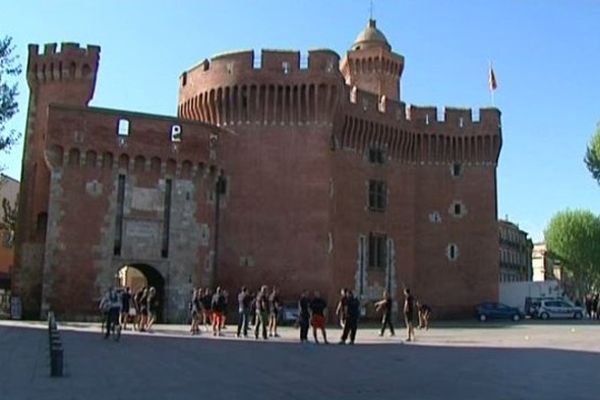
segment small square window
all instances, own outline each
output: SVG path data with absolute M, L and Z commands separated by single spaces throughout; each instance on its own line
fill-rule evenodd
M 458 177 L 462 175 L 463 171 L 463 165 L 460 163 L 453 163 L 451 166 L 451 173 L 453 177 Z
M 385 162 L 385 153 L 383 149 L 375 147 L 370 147 L 368 151 L 368 154 L 369 162 L 373 164 L 384 164 Z

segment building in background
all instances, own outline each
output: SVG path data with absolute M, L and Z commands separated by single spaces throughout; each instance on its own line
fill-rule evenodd
M 307 57 L 288 50 L 241 51 L 221 54 L 202 61 L 180 75 L 177 116 L 171 117 L 87 106 L 94 94 L 101 48 L 68 43 L 29 47 L 27 74 L 30 96 L 23 168 L 13 287 L 23 302 L 24 315 L 38 317 L 50 309 L 69 319 L 96 315 L 99 293 L 114 282 L 124 267 L 137 269 L 156 288 L 165 321 L 187 320 L 189 295 L 194 287 L 223 287 L 234 293 L 242 284 L 255 289 L 264 284 L 280 287 L 282 299 L 294 300 L 303 289 L 318 290 L 334 305 L 341 287 L 352 288 L 365 305 L 379 299 L 386 288 L 397 301 L 406 286 L 441 315 L 471 315 L 474 304 L 498 298 L 498 244 L 496 170 L 502 142 L 500 112 L 496 107 L 479 109 L 422 107 L 405 103 L 400 84 L 406 59 L 395 51 L 372 19 L 342 57 L 330 49 L 310 50 Z
M 528 237 L 528 233 L 520 229 L 518 225 L 507 220 L 498 220 L 500 251 L 500 282 L 528 281 L 532 280 L 532 254 L 533 244 L 530 238 Z
M 19 189 L 19 181 L 4 174 L 0 174 L 0 314 L 7 312 L 9 308 L 10 296 L 10 273 L 13 265 L 14 253 L 14 242 L 15 236 L 14 227 L 11 221 L 11 216 L 6 214 L 15 213 Z
M 555 280 L 562 281 L 563 279 L 562 266 L 559 260 L 553 258 L 548 250 L 545 242 L 534 243 L 532 254 L 533 281 L 542 281 Z

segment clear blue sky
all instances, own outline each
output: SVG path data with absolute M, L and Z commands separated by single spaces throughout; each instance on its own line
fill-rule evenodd
M 482 107 L 490 105 L 487 78 L 488 61 L 493 60 L 498 82 L 496 104 L 503 113 L 503 146 L 498 171 L 499 217 L 507 215 L 538 240 L 552 214 L 566 208 L 586 208 L 600 214 L 600 188 L 592 179 L 583 162 L 585 148 L 600 119 L 600 0 L 479 0 L 461 1 L 407 0 L 375 0 L 374 17 L 395 51 L 405 56 L 405 70 L 402 81 L 402 95 L 405 102 L 420 105 Z M 277 48 L 307 50 L 313 48 L 330 48 L 343 55 L 366 24 L 369 13 L 369 0 L 285 1 L 277 0 L 199 1 L 22 1 L 6 1 L 2 6 L 0 35 L 11 35 L 25 64 L 28 43 L 72 41 L 100 45 L 102 49 L 98 81 L 92 105 L 170 115 L 176 113 L 178 78 L 181 72 L 205 58 L 220 52 L 241 49 Z M 9 155 L 1 154 L 0 164 L 6 165 L 8 175 L 19 177 L 22 146 L 17 146 Z M 24 79 L 21 83 L 21 112 L 8 126 L 24 130 L 28 90 Z

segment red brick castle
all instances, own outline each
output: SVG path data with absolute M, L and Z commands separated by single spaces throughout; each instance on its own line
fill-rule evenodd
M 498 254 L 496 170 L 501 144 L 500 112 L 494 108 L 480 109 L 477 117 L 468 109 L 406 106 L 400 97 L 400 80 L 405 64 L 371 19 L 342 60 L 331 50 L 310 50 L 306 61 L 295 51 L 263 50 L 258 58 L 250 51 L 223 54 L 204 61 L 181 75 L 177 118 L 87 106 L 94 93 L 100 47 L 80 48 L 77 44 L 45 45 L 42 55 L 34 44 L 29 49 L 27 76 L 31 91 L 23 163 L 22 188 L 13 291 L 22 298 L 25 315 L 38 316 L 51 309 L 66 317 L 81 318 L 97 314 L 96 300 L 123 266 L 136 267 L 160 293 L 163 320 L 184 320 L 192 287 L 220 285 L 234 292 L 241 286 L 278 285 L 285 299 L 293 300 L 303 288 L 320 290 L 332 304 L 342 286 L 352 288 L 367 306 L 387 287 L 397 300 L 406 286 L 441 315 L 468 314 L 476 302 L 498 299 Z

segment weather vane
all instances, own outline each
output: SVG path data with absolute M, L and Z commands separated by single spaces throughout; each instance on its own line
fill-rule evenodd
M 373 9 L 374 3 L 373 5 L 373 0 L 370 0 L 370 7 L 369 12 L 370 18 L 372 21 L 373 17 Z

